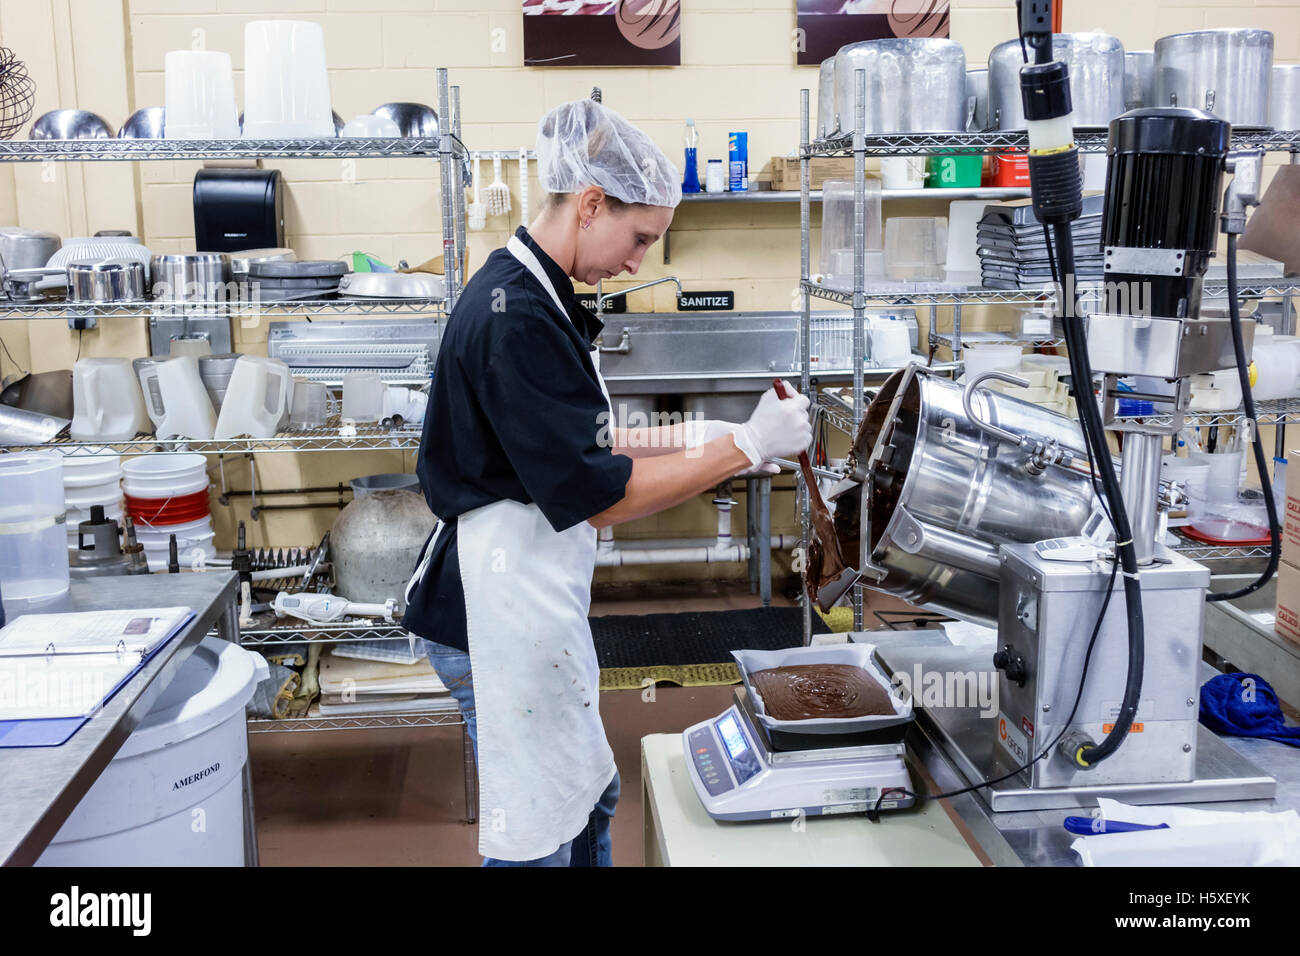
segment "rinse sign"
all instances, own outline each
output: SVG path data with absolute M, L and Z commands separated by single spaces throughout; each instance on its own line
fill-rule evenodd
M 677 300 L 677 307 L 679 311 L 725 311 L 734 309 L 734 291 L 707 291 L 705 292 L 691 292 L 678 295 Z

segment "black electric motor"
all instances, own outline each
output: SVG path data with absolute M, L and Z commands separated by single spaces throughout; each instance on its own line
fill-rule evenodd
M 1215 250 L 1224 174 L 1230 136 L 1230 124 L 1200 110 L 1177 108 L 1147 108 L 1130 111 L 1114 119 L 1109 125 L 1107 181 L 1102 230 L 1106 285 L 1106 311 L 1114 314 L 1137 313 L 1171 317 L 1196 317 L 1199 312 L 1202 279 Z

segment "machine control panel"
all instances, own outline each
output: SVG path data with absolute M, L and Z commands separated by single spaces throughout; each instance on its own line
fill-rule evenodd
M 734 709 L 730 709 L 709 724 L 697 728 L 690 732 L 688 738 L 689 753 L 699 776 L 710 796 L 715 796 L 743 784 L 761 770 L 760 761 L 740 718 Z

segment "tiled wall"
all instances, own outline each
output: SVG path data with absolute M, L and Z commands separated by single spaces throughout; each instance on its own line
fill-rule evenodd
M 475 149 L 531 147 L 537 118 L 549 107 L 602 86 L 605 102 L 644 128 L 676 159 L 685 117 L 694 117 L 701 134 L 701 160 L 725 157 L 727 132 L 747 129 L 753 170 L 797 145 L 798 89 L 810 87 L 815 111 L 817 69 L 793 66 L 794 0 L 683 0 L 682 67 L 670 69 L 524 69 L 522 63 L 522 16 L 515 0 L 0 0 L 0 41 L 28 61 L 39 85 L 36 113 L 73 106 L 95 110 L 117 125 L 134 109 L 163 102 L 163 56 L 168 50 L 201 47 L 232 54 L 237 98 L 242 101 L 243 24 L 255 18 L 307 18 L 324 24 L 333 105 L 345 119 L 390 100 L 414 100 L 436 105 L 435 68 L 445 66 L 462 89 L 465 140 Z M 333 257 L 359 248 L 386 260 L 422 261 L 441 251 L 437 170 L 422 160 L 310 161 L 279 162 L 287 183 L 287 241 L 304 257 Z M 64 164 L 16 169 L 0 163 L 0 219 L 73 236 L 111 227 L 136 229 L 155 252 L 193 249 L 191 190 L 196 163 L 141 164 Z M 666 267 L 657 248 L 648 254 L 639 279 L 674 274 L 694 288 L 734 288 L 739 308 L 792 309 L 799 262 L 798 204 L 730 206 L 703 204 L 680 208 L 672 235 L 672 264 Z M 1106 29 L 1131 49 L 1148 49 L 1159 35 L 1208 26 L 1260 26 L 1275 32 L 1277 61 L 1300 61 L 1300 0 L 1068 0 L 1066 30 Z M 146 352 L 143 324 L 113 320 L 78 337 L 58 323 L 3 323 L 0 334 L 17 359 L 38 368 L 68 367 L 77 355 L 138 355 Z M 397 454 L 364 464 L 345 455 L 259 456 L 259 474 L 267 485 L 325 485 L 358 472 L 403 467 Z M 1015 32 L 1014 0 L 953 0 L 952 36 L 964 44 L 971 64 Z M 619 534 L 709 533 L 712 509 L 702 500 L 662 517 L 638 523 Z M 472 268 L 520 222 L 517 163 L 507 162 L 505 172 L 517 206 L 511 216 L 489 218 L 486 231 L 470 234 Z M 324 509 L 309 521 L 283 514 L 267 519 L 258 533 L 279 544 L 306 540 L 327 525 L 332 513 Z M 634 295 L 631 309 L 672 309 L 671 288 Z M 886 215 L 943 215 L 941 202 L 891 204 Z M 238 330 L 237 349 L 257 351 L 265 340 L 265 326 Z M 778 498 L 778 530 L 791 528 L 790 509 Z M 535 211 L 539 191 L 534 177 L 530 190 Z

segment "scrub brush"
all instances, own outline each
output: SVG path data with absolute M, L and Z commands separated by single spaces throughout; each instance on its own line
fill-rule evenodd
M 467 208 L 468 225 L 471 230 L 480 231 L 486 227 L 487 207 L 482 200 L 480 192 L 481 180 L 480 158 L 476 156 L 474 160 L 473 177 L 473 201 Z
M 485 201 L 487 205 L 489 214 L 496 216 L 505 215 L 511 211 L 511 196 L 509 188 L 501 179 L 501 163 L 500 154 L 493 156 L 494 182 L 485 189 Z

